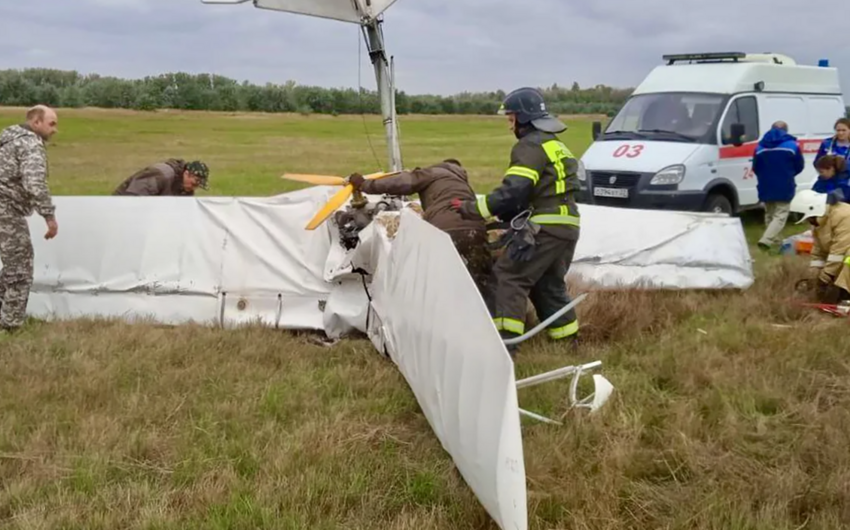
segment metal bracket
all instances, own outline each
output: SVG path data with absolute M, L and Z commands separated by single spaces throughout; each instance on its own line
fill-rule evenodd
M 520 380 L 516 382 L 516 389 L 534 386 L 572 376 L 568 399 L 571 408 L 588 408 L 593 413 L 604 405 L 608 400 L 614 389 L 613 385 L 604 376 L 597 374 L 593 374 L 594 391 L 588 396 L 580 400 L 577 397 L 577 388 L 578 380 L 584 372 L 602 366 L 601 360 L 577 366 L 569 366 Z M 520 409 L 520 414 L 548 424 L 562 425 L 561 423 L 525 410 Z
M 275 329 L 280 329 L 280 321 L 282 317 L 283 307 L 283 298 L 282 293 L 278 293 L 277 297 L 278 299 L 278 305 L 275 318 Z
M 590 363 L 578 366 L 569 366 L 517 381 L 516 386 L 517 390 L 572 376 L 573 380 L 570 386 L 569 400 L 571 408 L 580 407 L 590 408 L 592 412 L 601 407 L 608 399 L 613 391 L 613 387 L 609 381 L 601 375 L 595 374 L 593 378 L 595 390 L 590 396 L 580 401 L 576 397 L 578 379 L 584 371 L 602 366 L 601 360 Z M 586 298 L 589 293 L 584 293 L 540 323 L 528 332 L 518 337 L 504 340 L 506 346 L 516 345 L 530 339 L 553 322 L 574 308 Z M 542 422 L 557 425 L 562 425 L 561 423 L 520 408 L 520 414 Z
M 227 292 L 221 292 L 220 302 L 219 315 L 219 325 L 223 330 L 225 326 L 225 317 L 224 319 L 225 312 Z
M 563 425 L 562 423 L 531 412 L 527 411 L 523 409 L 519 409 L 520 414 L 531 418 L 541 422 L 560 426 Z

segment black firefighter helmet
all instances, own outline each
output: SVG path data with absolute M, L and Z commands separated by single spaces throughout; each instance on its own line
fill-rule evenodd
M 516 115 L 517 124 L 526 125 L 530 124 L 535 128 L 541 131 L 551 133 L 560 133 L 566 130 L 567 126 L 559 120 L 548 113 L 543 96 L 539 90 L 529 87 L 523 87 L 513 91 L 506 96 L 498 112 L 500 115 L 512 114 Z

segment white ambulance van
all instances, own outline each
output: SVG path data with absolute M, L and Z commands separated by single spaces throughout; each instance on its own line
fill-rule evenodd
M 822 140 L 833 135 L 835 121 L 847 115 L 837 70 L 823 61 L 817 66 L 798 65 L 789 57 L 778 54 L 732 53 L 665 55 L 666 64 L 655 68 L 637 88 L 603 132 L 599 123 L 594 123 L 593 143 L 581 158 L 583 164 L 581 202 L 619 207 L 715 212 L 733 214 L 759 205 L 755 176 L 751 168 L 754 151 L 759 140 L 776 120 L 786 121 L 790 134 L 797 137 L 806 159 L 806 169 L 797 178 L 798 190 L 812 187 L 817 175 L 812 162 Z

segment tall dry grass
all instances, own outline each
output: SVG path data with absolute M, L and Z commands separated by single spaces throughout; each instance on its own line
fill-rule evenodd
M 110 321 L 80 321 L 54 324 L 32 323 L 22 336 L 0 341 L 0 527 L 18 529 L 65 528 L 468 528 L 495 528 L 445 454 L 396 368 L 363 341 L 345 341 L 330 349 L 315 345 L 306 336 L 253 327 L 232 331 L 196 327 L 132 326 Z M 520 390 L 520 406 L 565 421 L 563 428 L 523 421 L 531 529 L 751 528 L 755 529 L 844 528 L 850 520 L 850 359 L 849 322 L 788 305 L 794 278 L 806 272 L 803 260 L 782 260 L 759 266 L 756 285 L 742 293 L 594 292 L 579 309 L 585 339 L 579 351 L 562 350 L 544 338 L 535 338 L 517 359 L 518 378 L 572 363 L 600 360 L 616 391 L 608 405 L 594 416 L 570 410 L 565 402 L 568 381 Z
M 850 527 L 850 455 L 847 444 L 850 428 L 850 322 L 794 305 L 794 281 L 807 273 L 804 259 L 787 259 L 757 265 L 758 279 L 752 289 L 739 293 L 594 292 L 578 309 L 585 339 L 579 355 L 568 355 L 543 339 L 535 340 L 519 367 L 520 377 L 569 363 L 603 360 L 603 373 L 617 386 L 613 401 L 595 417 L 570 413 L 564 405 L 564 387 L 521 390 L 521 406 L 567 420 L 565 430 L 529 424 L 526 441 L 535 528 L 728 528 L 779 529 Z

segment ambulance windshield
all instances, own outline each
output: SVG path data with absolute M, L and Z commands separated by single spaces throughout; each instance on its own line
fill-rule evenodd
M 724 107 L 725 96 L 717 94 L 671 93 L 639 94 L 630 98 L 609 125 L 600 140 L 610 140 L 636 137 L 664 141 L 675 141 L 696 142 L 705 139 Z

